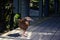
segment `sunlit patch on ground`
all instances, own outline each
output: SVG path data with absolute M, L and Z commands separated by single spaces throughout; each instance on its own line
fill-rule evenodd
M 12 40 L 17 39 L 15 40 L 20 39 L 31 39 L 32 32 L 28 32 L 27 31 L 28 35 L 27 37 L 21 37 L 21 35 L 23 31 L 24 30 L 22 30 L 18 28 L 15 30 L 13 30 L 0 36 L 0 40 L 3 40 L 1 39 L 6 40 L 4 39 L 9 40 L 7 39 Z
M 53 33 L 38 33 L 41 35 L 53 35 Z

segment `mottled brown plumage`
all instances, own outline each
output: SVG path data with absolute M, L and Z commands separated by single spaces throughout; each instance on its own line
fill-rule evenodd
M 25 19 L 19 19 L 19 23 L 18 26 L 23 30 L 27 30 L 27 29 L 29 25 L 29 21 L 28 21 Z

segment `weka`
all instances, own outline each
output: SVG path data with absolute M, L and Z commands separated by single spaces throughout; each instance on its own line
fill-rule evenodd
M 27 30 L 27 29 L 29 25 L 29 21 L 28 21 L 25 19 L 19 19 L 19 21 L 18 26 L 23 30 Z

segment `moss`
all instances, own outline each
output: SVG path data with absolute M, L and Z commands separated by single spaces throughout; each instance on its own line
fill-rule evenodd
M 13 24 L 16 29 L 18 25 L 18 19 L 21 18 L 21 15 L 17 13 L 14 15 L 14 21 L 13 19 L 14 23 L 15 24 Z

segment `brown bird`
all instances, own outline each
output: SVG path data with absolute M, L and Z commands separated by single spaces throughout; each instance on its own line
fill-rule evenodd
M 29 20 L 27 20 L 28 18 L 28 16 L 26 20 L 26 17 L 25 19 L 23 18 L 19 19 L 19 21 L 18 26 L 24 31 L 22 35 L 25 36 L 26 36 L 25 33 L 29 25 L 29 23 L 31 19 Z
M 18 25 L 22 30 L 26 30 L 27 29 L 29 25 L 29 21 L 28 21 L 25 19 L 19 19 L 19 24 Z

